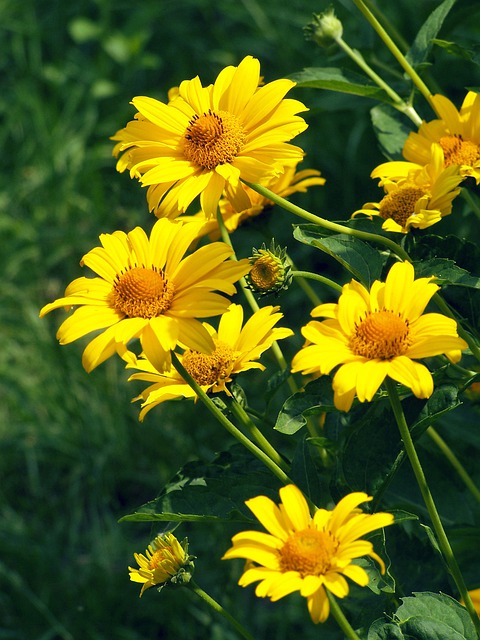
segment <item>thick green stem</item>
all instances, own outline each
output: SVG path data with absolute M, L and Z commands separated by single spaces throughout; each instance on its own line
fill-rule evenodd
M 422 120 L 413 107 L 402 99 L 368 64 L 360 53 L 352 48 L 339 36 L 335 40 L 337 43 L 362 70 L 392 99 L 394 107 L 409 117 L 416 126 L 419 126 L 422 122 Z
M 245 184 L 263 196 L 274 202 L 287 211 L 312 223 L 334 232 L 353 236 L 366 241 L 380 244 L 386 247 L 403 260 L 410 260 L 409 256 L 405 250 L 398 244 L 386 237 L 352 228 L 327 220 L 309 212 L 281 197 L 262 185 L 245 182 Z
M 239 635 L 247 640 L 255 640 L 253 635 L 248 632 L 238 621 L 215 600 L 201 588 L 192 580 L 186 586 L 212 608 L 216 612 L 225 618 L 235 629 L 239 634 Z
M 338 292 L 342 292 L 342 286 L 326 277 L 312 272 L 294 270 L 291 275 L 295 278 L 302 278 L 315 280 L 324 284 L 332 288 Z
M 330 609 L 332 614 L 344 635 L 349 640 L 360 640 L 359 636 L 356 633 L 346 618 L 342 610 L 333 595 L 326 589 L 327 596 L 330 604 Z
M 188 383 L 205 406 L 227 431 L 243 445 L 256 457 L 284 484 L 288 484 L 292 482 L 285 472 L 265 453 L 258 447 L 235 426 L 222 412 L 186 370 L 174 352 L 172 352 L 172 364 L 183 379 Z
M 461 572 L 446 534 L 433 498 L 431 493 L 403 412 L 400 399 L 394 381 L 387 377 L 385 383 L 394 415 L 402 438 L 403 443 L 428 512 L 436 535 L 438 544 L 445 562 L 463 600 L 478 633 L 480 636 L 480 620 L 473 605 Z
M 480 490 L 478 489 L 468 473 L 452 450 L 433 427 L 429 427 L 426 432 L 428 435 L 442 452 L 452 466 L 467 488 L 478 502 L 480 502 Z
M 354 3 L 375 30 L 384 43 L 410 78 L 414 84 L 435 112 L 435 107 L 430 90 L 410 64 L 402 52 L 393 41 L 381 24 L 365 4 L 362 0 L 353 0 Z
M 234 415 L 241 423 L 245 429 L 251 436 L 255 440 L 257 444 L 281 469 L 287 473 L 289 471 L 289 467 L 281 456 L 251 419 L 241 405 L 234 399 L 228 399 L 228 406 Z

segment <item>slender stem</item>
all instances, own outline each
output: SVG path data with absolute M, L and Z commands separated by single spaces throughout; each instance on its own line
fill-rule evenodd
M 295 278 L 302 278 L 315 280 L 320 282 L 334 289 L 339 292 L 343 291 L 342 290 L 342 286 L 326 277 L 315 273 L 304 271 L 294 270 L 296 271 L 292 271 L 292 276 Z
M 439 515 L 411 436 L 405 417 L 394 381 L 387 377 L 385 383 L 394 415 L 399 429 L 406 452 L 408 456 L 422 496 L 430 517 L 437 539 L 438 544 L 446 564 L 474 624 L 478 634 L 480 634 L 480 620 L 473 605 L 462 575 Z
M 393 41 L 381 24 L 365 4 L 362 0 L 353 0 L 354 3 L 372 26 L 389 50 L 412 80 L 414 84 L 435 112 L 435 107 L 430 90 L 410 64 L 402 52 Z
M 228 405 L 233 414 L 241 423 L 258 445 L 283 471 L 288 472 L 289 468 L 282 457 L 250 418 L 242 406 L 234 399 L 228 399 Z
M 337 43 L 362 70 L 393 100 L 393 106 L 400 111 L 409 117 L 416 126 L 419 126 L 423 121 L 413 107 L 402 99 L 368 64 L 363 57 L 358 51 L 353 49 L 340 36 L 335 39 Z
M 480 362 L 480 349 L 477 344 L 475 340 L 457 321 L 457 332 L 460 337 L 467 343 L 471 351 L 473 356 Z M 453 313 L 448 305 L 438 293 L 435 293 L 432 299 L 442 312 L 449 317 L 456 319 Z
M 292 482 L 285 472 L 266 454 L 246 437 L 222 412 L 212 401 L 210 397 L 205 392 L 185 369 L 175 353 L 172 350 L 172 363 L 177 371 L 181 376 L 191 387 L 206 407 L 227 431 L 250 451 L 255 456 L 268 467 L 271 472 L 284 484 L 288 484 Z
M 332 614 L 344 635 L 350 640 L 360 640 L 359 636 L 356 633 L 346 618 L 342 610 L 333 595 L 326 589 L 327 596 L 330 604 L 330 609 Z
M 309 212 L 281 197 L 262 185 L 245 182 L 245 184 L 260 194 L 279 205 L 287 211 L 304 219 L 312 223 L 334 232 L 350 235 L 366 241 L 379 243 L 390 249 L 396 255 L 404 260 L 411 261 L 407 252 L 399 245 L 390 239 L 380 235 L 358 230 L 327 220 Z
M 468 188 L 462 188 L 460 194 L 471 208 L 477 217 L 480 218 L 480 207 L 478 203 L 473 197 Z
M 435 443 L 445 456 L 476 500 L 480 503 L 480 490 L 478 489 L 468 473 L 452 450 L 434 428 L 431 425 L 427 430 L 427 434 Z
M 239 634 L 239 635 L 247 640 L 255 640 L 253 635 L 249 632 L 227 611 L 215 600 L 195 583 L 192 579 L 186 586 L 205 602 L 216 612 L 223 616 L 235 629 Z

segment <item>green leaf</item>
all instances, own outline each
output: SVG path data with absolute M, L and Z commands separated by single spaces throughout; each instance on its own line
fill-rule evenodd
M 458 388 L 452 384 L 444 384 L 436 387 L 432 395 L 423 407 L 411 428 L 412 436 L 416 439 L 430 426 L 438 419 L 461 405 L 461 402 L 458 397 Z
M 316 504 L 322 504 L 328 492 L 328 486 L 325 475 L 321 470 L 319 452 L 313 444 L 311 438 L 302 438 L 295 451 L 292 461 L 290 476 L 295 484 Z
M 480 65 L 480 47 L 477 45 L 472 45 L 472 47 L 468 49 L 454 42 L 452 42 L 434 38 L 432 44 L 441 48 L 451 55 L 462 59 L 477 65 Z
M 421 592 L 409 597 L 402 598 L 402 604 L 394 615 L 392 621 L 378 620 L 373 623 L 368 634 L 368 640 L 477 640 L 477 635 L 474 626 L 467 611 L 454 599 L 447 595 L 428 592 Z
M 453 260 L 442 258 L 433 258 L 429 260 L 423 260 L 418 262 L 414 262 L 415 272 L 416 277 L 429 277 L 434 276 L 439 285 L 453 285 L 480 289 L 480 278 L 476 276 L 471 275 L 464 269 L 455 264 Z
M 352 71 L 336 68 L 314 67 L 310 67 L 289 77 L 296 82 L 298 87 L 305 87 L 316 88 L 335 91 L 374 99 L 380 101 L 391 103 L 391 101 L 386 93 L 376 85 L 365 82 L 365 77 Z
M 286 400 L 279 414 L 274 429 L 288 435 L 292 435 L 306 425 L 308 416 L 330 411 L 334 411 L 332 386 L 330 378 L 324 376 L 308 384 L 303 391 L 294 394 Z
M 415 67 L 425 61 L 432 47 L 432 41 L 437 35 L 441 28 L 446 17 L 457 0 L 444 0 L 429 16 L 420 29 L 406 57 L 412 66 Z
M 121 521 L 253 521 L 251 514 L 243 502 L 257 495 L 266 495 L 278 500 L 279 482 L 266 468 L 241 445 L 234 445 L 230 450 L 220 453 L 212 462 L 206 463 L 198 461 L 188 463 L 182 467 L 172 480 L 163 490 L 158 498 L 143 505 L 132 514 L 124 516 Z
M 377 250 L 356 237 L 344 234 L 338 234 L 325 237 L 321 229 L 315 225 L 297 225 L 294 230 L 293 236 L 302 243 L 318 248 L 334 258 L 358 280 L 369 287 L 373 281 L 380 278 L 386 257 Z
M 384 154 L 390 159 L 401 158 L 404 144 L 409 134 L 412 129 L 403 120 L 398 110 L 395 109 L 389 105 L 381 105 L 374 106 L 370 111 L 371 118 L 374 131 Z

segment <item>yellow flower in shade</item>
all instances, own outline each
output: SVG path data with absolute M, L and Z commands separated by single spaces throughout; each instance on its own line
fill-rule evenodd
M 480 588 L 476 588 L 478 589 L 470 590 L 469 593 L 470 597 L 472 601 L 474 607 L 478 615 L 480 616 Z M 464 603 L 462 599 L 460 601 L 464 606 Z
M 403 148 L 403 155 L 409 161 L 424 165 L 430 161 L 432 143 L 439 143 L 444 152 L 446 166 L 458 165 L 461 175 L 465 177 L 471 176 L 475 178 L 477 184 L 480 184 L 480 94 L 469 90 L 459 111 L 449 99 L 442 95 L 433 95 L 432 100 L 436 111 L 440 118 L 420 124 L 419 131 L 410 133 Z
M 282 173 L 284 166 L 297 164 L 303 158 L 303 151 L 287 142 L 307 128 L 305 121 L 296 114 L 307 109 L 301 102 L 283 97 L 296 83 L 286 79 L 277 80 L 259 87 L 260 65 L 257 59 L 247 55 L 237 67 L 229 66 L 222 70 L 213 84 L 203 88 L 198 77 L 181 83 L 176 97 L 166 104 L 150 97 L 135 97 L 131 103 L 139 110 L 134 119 L 112 137 L 117 142 L 112 154 L 120 157 L 117 164 L 118 171 L 130 170 L 130 176 L 138 178 L 143 186 L 149 187 L 147 197 L 149 208 L 159 216 L 173 217 L 184 211 L 199 194 L 201 206 L 207 217 L 216 215 L 217 206 L 223 192 L 238 212 L 251 206 L 239 179 L 257 183 Z
M 61 344 L 67 344 L 93 331 L 102 330 L 87 346 L 83 354 L 83 365 L 89 372 L 116 352 L 124 356 L 127 343 L 134 338 L 139 338 L 144 352 L 160 371 L 170 367 L 170 352 L 179 342 L 193 349 L 208 353 L 215 347 L 209 333 L 198 319 L 223 314 L 231 302 L 214 290 L 231 295 L 236 292 L 233 283 L 247 273 L 250 267 L 248 260 L 235 261 L 227 260 L 232 253 L 232 249 L 222 242 L 209 244 L 186 256 L 185 252 L 197 234 L 199 225 L 195 223 L 185 224 L 164 219 L 156 222 L 149 238 L 140 226 L 127 234 L 121 231 L 100 235 L 101 247 L 96 247 L 82 258 L 81 264 L 90 267 L 100 277 L 75 279 L 66 289 L 65 296 L 43 307 L 40 316 L 60 307 L 79 307 L 60 326 L 57 336 Z
M 322 322 L 312 321 L 302 328 L 302 333 L 307 340 L 305 346 L 297 353 L 292 362 L 292 371 L 307 374 L 328 374 L 339 365 L 333 379 L 334 403 L 337 409 L 348 411 L 351 407 L 355 394 L 361 402 L 370 401 L 387 376 L 411 389 L 417 398 L 428 398 L 433 392 L 433 379 L 427 367 L 415 360 L 444 354 L 455 363 L 461 358 L 461 350 L 466 349 L 468 344 L 457 335 L 457 322 L 439 313 L 423 313 L 428 303 L 439 287 L 429 278 L 414 278 L 414 267 L 408 262 L 394 263 L 388 274 L 385 283 L 376 280 L 369 291 L 362 285 L 354 280 L 344 286 L 338 303 L 321 304 L 312 311 L 312 316 L 328 318 Z
M 394 161 L 381 164 L 371 174 L 371 178 L 380 178 L 379 186 L 383 187 L 386 194 L 379 203 L 366 203 L 363 208 L 355 212 L 352 217 L 361 213 L 370 216 L 375 215 L 385 219 L 382 228 L 388 231 L 407 233 L 412 227 L 424 229 L 438 222 L 445 216 L 451 213 L 453 200 L 460 192 L 459 184 L 464 180 L 455 164 L 445 168 L 443 152 L 439 144 L 432 145 L 430 162 L 424 166 L 408 162 Z
M 265 370 L 264 366 L 257 361 L 264 351 L 271 347 L 273 342 L 293 335 L 291 329 L 275 327 L 276 323 L 284 316 L 278 312 L 278 307 L 264 307 L 253 314 L 243 327 L 243 307 L 233 303 L 221 317 L 217 333 L 208 323 L 204 325 L 212 337 L 215 347 L 211 354 L 206 354 L 190 349 L 186 350 L 179 358 L 187 372 L 195 379 L 205 392 L 219 393 L 223 391 L 230 395 L 227 385 L 235 374 L 255 368 Z M 137 369 L 141 371 L 132 375 L 128 380 L 142 380 L 152 383 L 135 400 L 143 400 L 140 421 L 154 407 L 167 400 L 184 397 L 196 398 L 195 392 L 173 368 L 168 372 L 161 374 L 149 360 L 142 358 L 128 364 L 127 368 Z
M 351 561 L 364 556 L 370 556 L 379 563 L 382 573 L 386 570 L 383 560 L 375 553 L 372 543 L 359 538 L 373 531 L 392 524 L 394 520 L 393 515 L 386 513 L 365 514 L 357 506 L 372 499 L 366 493 L 356 492 L 345 496 L 333 510 L 319 509 L 311 517 L 306 499 L 296 486 L 288 485 L 280 489 L 281 504 L 277 505 L 266 496 L 259 496 L 246 501 L 247 506 L 268 532 L 246 531 L 236 534 L 232 539 L 233 546 L 226 552 L 222 559 L 244 558 L 248 561 L 245 570 L 238 583 L 243 587 L 260 580 L 255 592 L 258 597 L 269 597 L 273 602 L 297 590 L 306 598 L 309 612 L 314 623 L 324 622 L 328 617 L 330 608 L 326 590 L 339 598 L 345 598 L 349 592 L 348 578 L 361 586 L 368 586 L 369 578 L 365 570 Z
M 188 583 L 191 578 L 194 567 L 193 562 L 193 556 L 188 555 L 188 544 L 186 540 L 180 543 L 172 533 L 167 533 L 156 537 L 148 547 L 145 554 L 134 553 L 134 557 L 139 567 L 135 568 L 129 567 L 130 580 L 143 584 L 140 594 L 140 598 L 146 589 L 156 585 L 164 586 L 169 583 L 178 584 Z
M 219 208 L 225 227 L 229 233 L 233 233 L 237 228 L 249 220 L 261 214 L 274 206 L 273 202 L 247 186 L 241 185 L 248 197 L 250 204 L 245 210 L 237 212 L 227 198 L 221 198 L 219 202 Z M 296 192 L 306 192 L 310 186 L 319 186 L 325 184 L 325 180 L 317 170 L 305 169 L 297 172 L 295 166 L 285 167 L 285 171 L 279 176 L 273 178 L 264 185 L 278 196 L 285 198 Z M 200 233 L 203 236 L 208 234 L 211 239 L 218 239 L 220 235 L 217 219 L 213 218 L 206 221 Z M 194 216 L 182 216 L 182 219 L 205 219 L 205 214 L 201 211 Z

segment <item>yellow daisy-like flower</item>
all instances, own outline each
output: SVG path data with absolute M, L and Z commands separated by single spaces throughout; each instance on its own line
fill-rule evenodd
M 383 187 L 386 194 L 379 203 L 366 203 L 363 208 L 355 212 L 352 217 L 360 214 L 381 216 L 384 220 L 382 228 L 388 231 L 407 233 L 412 227 L 422 229 L 429 227 L 451 213 L 453 200 L 460 192 L 459 185 L 464 178 L 459 174 L 457 165 L 445 166 L 442 148 L 437 144 L 433 144 L 429 163 L 424 166 L 409 162 L 394 161 L 381 164 L 371 174 L 371 178 L 380 178 L 379 186 Z
M 476 588 L 478 589 L 470 590 L 469 593 L 470 597 L 472 601 L 474 607 L 478 615 L 480 616 L 480 588 Z M 460 601 L 464 606 L 464 603 L 462 599 Z
M 369 578 L 365 570 L 351 561 L 368 555 L 378 562 L 383 573 L 385 569 L 384 561 L 374 552 L 372 542 L 359 539 L 368 533 L 392 524 L 394 520 L 393 515 L 386 513 L 365 514 L 357 506 L 373 498 L 362 492 L 355 492 L 344 497 L 333 510 L 319 509 L 311 517 L 307 502 L 300 490 L 295 485 L 288 485 L 280 489 L 281 504 L 277 505 L 266 496 L 259 496 L 246 501 L 247 506 L 268 532 L 247 531 L 236 534 L 232 539 L 233 545 L 221 559 L 245 558 L 247 562 L 246 569 L 239 581 L 241 587 L 259 581 L 255 592 L 258 597 L 269 597 L 273 602 L 297 590 L 306 598 L 309 612 L 314 623 L 324 622 L 328 617 L 330 608 L 326 590 L 339 598 L 345 598 L 349 592 L 348 578 L 361 586 L 368 586 Z
M 433 95 L 432 100 L 436 111 L 440 118 L 420 124 L 419 131 L 410 133 L 403 148 L 403 155 L 408 160 L 423 165 L 427 164 L 430 159 L 432 143 L 439 143 L 444 152 L 446 166 L 458 165 L 461 175 L 465 177 L 472 176 L 478 185 L 480 181 L 480 94 L 469 90 L 459 111 L 449 99 L 442 95 Z
M 43 307 L 40 316 L 60 307 L 79 307 L 60 326 L 57 336 L 61 344 L 67 344 L 93 331 L 102 330 L 86 347 L 82 360 L 85 369 L 89 372 L 116 352 L 122 355 L 126 353 L 128 341 L 139 337 L 144 352 L 160 371 L 170 367 L 170 352 L 179 342 L 193 349 L 208 353 L 215 347 L 210 335 L 198 319 L 223 314 L 230 304 L 230 300 L 214 290 L 231 295 L 235 293 L 234 283 L 247 273 L 250 267 L 248 260 L 235 261 L 227 260 L 232 254 L 231 248 L 220 242 L 207 245 L 185 257 L 185 252 L 198 233 L 198 223 L 185 224 L 164 219 L 156 222 L 149 238 L 140 226 L 127 234 L 121 231 L 100 235 L 101 247 L 96 247 L 82 258 L 81 264 L 90 267 L 100 277 L 91 278 L 81 277 L 73 281 L 67 288 L 64 296 Z
M 240 178 L 255 183 L 267 180 L 283 171 L 285 166 L 297 164 L 303 158 L 303 150 L 287 143 L 307 127 L 305 121 L 295 114 L 308 110 L 301 102 L 283 97 L 296 83 L 286 79 L 277 80 L 259 87 L 260 65 L 257 59 L 247 55 L 237 67 L 229 66 L 222 70 L 213 84 L 203 88 L 198 77 L 181 83 L 176 97 L 166 104 L 149 97 L 135 97 L 131 103 L 139 110 L 134 119 L 112 137 L 118 142 L 113 151 L 114 155 L 122 154 L 117 164 L 118 171 L 130 170 L 130 176 L 138 178 L 143 186 L 149 186 L 147 198 L 150 209 L 160 216 L 174 217 L 185 210 L 199 194 L 201 207 L 207 217 L 216 215 L 217 206 L 223 192 L 238 212 L 251 206 L 247 195 L 240 183 Z
M 145 554 L 134 553 L 134 557 L 139 567 L 135 568 L 129 567 L 130 580 L 143 584 L 140 594 L 140 598 L 146 589 L 156 585 L 164 585 L 170 582 L 184 584 L 190 580 L 194 567 L 191 556 L 187 554 L 188 546 L 186 540 L 181 544 L 171 532 L 156 537 L 148 547 Z
M 221 317 L 217 333 L 209 324 L 203 324 L 212 337 L 215 347 L 211 354 L 202 353 L 188 348 L 179 359 L 187 371 L 206 392 L 218 393 L 223 391 L 230 395 L 227 385 L 235 374 L 255 368 L 262 370 L 266 368 L 257 361 L 265 350 L 271 347 L 273 342 L 293 335 L 291 329 L 274 327 L 284 315 L 278 312 L 278 307 L 264 307 L 253 314 L 243 327 L 243 307 L 233 303 Z M 181 397 L 196 398 L 195 392 L 174 369 L 162 375 L 149 360 L 142 358 L 128 364 L 126 368 L 134 368 L 142 371 L 132 375 L 128 380 L 142 380 L 153 383 L 134 400 L 144 400 L 139 418 L 141 422 L 151 409 L 164 401 Z
M 369 291 L 362 285 L 354 280 L 344 286 L 338 303 L 321 304 L 312 311 L 312 316 L 328 318 L 322 322 L 312 321 L 302 328 L 302 333 L 307 340 L 306 345 L 297 353 L 292 362 L 292 371 L 307 374 L 328 374 L 339 365 L 333 379 L 334 403 L 337 409 L 348 411 L 351 407 L 355 394 L 361 402 L 370 401 L 387 376 L 411 389 L 417 398 L 428 398 L 433 392 L 433 379 L 427 367 L 415 360 L 444 354 L 456 363 L 461 357 L 461 350 L 466 349 L 468 344 L 457 335 L 457 323 L 453 319 L 437 313 L 423 313 L 428 303 L 439 287 L 432 282 L 433 278 L 414 278 L 414 267 L 408 262 L 394 263 L 388 274 L 385 283 L 376 280 Z

